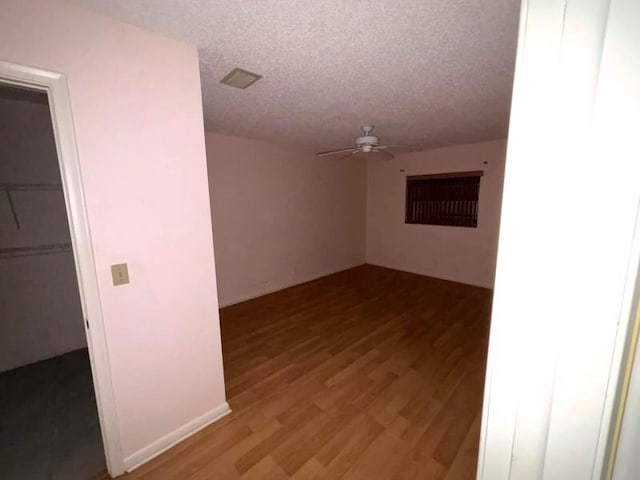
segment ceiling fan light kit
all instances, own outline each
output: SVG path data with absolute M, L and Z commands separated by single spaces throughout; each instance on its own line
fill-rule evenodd
M 343 159 L 361 153 L 381 153 L 388 159 L 393 159 L 394 155 L 386 149 L 391 148 L 397 148 L 412 151 L 421 150 L 421 146 L 411 145 L 381 145 L 379 137 L 372 134 L 374 127 L 373 125 L 362 125 L 361 129 L 365 135 L 356 138 L 354 142 L 354 147 L 315 153 L 317 157 L 321 157 L 347 153 L 338 159 Z

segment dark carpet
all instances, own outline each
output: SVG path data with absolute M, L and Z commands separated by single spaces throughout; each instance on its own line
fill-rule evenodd
M 87 480 L 106 472 L 106 467 L 87 350 L 83 349 L 12 370 L 0 373 L 0 479 L 7 480 Z

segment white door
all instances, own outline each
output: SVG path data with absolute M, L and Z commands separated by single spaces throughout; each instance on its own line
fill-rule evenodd
M 640 193 L 640 4 L 638 0 L 523 0 L 505 176 L 503 204 L 477 478 L 486 480 L 599 479 L 605 473 L 633 304 L 633 285 L 638 267 L 640 234 L 636 222 Z

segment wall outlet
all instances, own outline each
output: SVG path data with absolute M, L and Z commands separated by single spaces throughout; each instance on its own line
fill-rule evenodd
M 129 279 L 128 268 L 126 262 L 121 264 L 116 264 L 111 266 L 111 269 L 113 284 L 115 286 L 121 285 L 129 283 Z

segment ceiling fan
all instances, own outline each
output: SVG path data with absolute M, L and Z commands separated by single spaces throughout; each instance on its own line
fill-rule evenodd
M 386 144 L 380 144 L 379 137 L 372 134 L 374 127 L 373 125 L 365 125 L 361 126 L 364 135 L 356 138 L 353 147 L 316 153 L 316 156 L 320 157 L 347 153 L 337 160 L 343 159 L 361 153 L 380 153 L 389 159 L 393 159 L 394 155 L 388 150 L 390 148 L 411 151 L 421 150 L 422 146 L 414 145 Z

